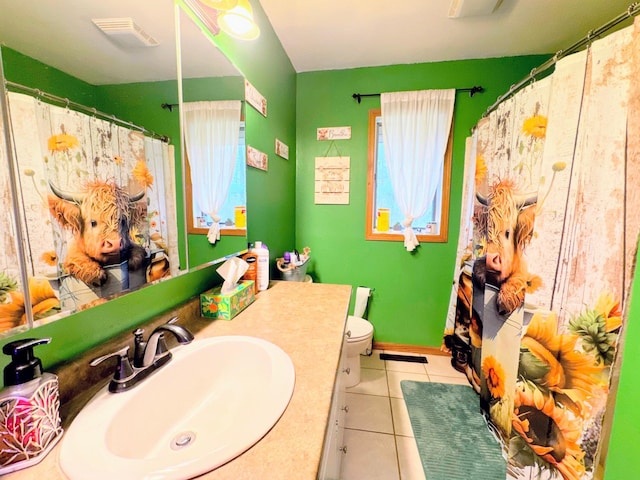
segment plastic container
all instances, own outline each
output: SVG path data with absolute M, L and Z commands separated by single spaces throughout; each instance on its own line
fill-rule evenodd
M 254 280 L 254 294 L 258 292 L 257 274 L 258 266 L 258 254 L 251 252 L 247 252 L 241 257 L 249 266 L 247 270 L 242 277 L 245 280 Z
M 257 266 L 257 290 L 262 291 L 267 290 L 269 285 L 269 251 L 267 246 L 260 241 L 256 241 L 253 248 L 249 252 L 258 255 Z
M 60 407 L 58 377 L 51 373 L 43 373 L 40 359 L 34 356 L 33 348 L 38 345 L 51 342 L 50 338 L 41 339 L 27 338 L 8 343 L 2 348 L 3 353 L 11 356 L 12 360 L 4 369 L 4 388 L 0 394 L 0 464 L 0 476 L 39 463 L 53 447 L 61 437 L 63 432 L 60 421 L 59 408 Z

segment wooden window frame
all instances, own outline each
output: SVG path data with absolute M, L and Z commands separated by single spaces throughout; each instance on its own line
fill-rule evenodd
M 381 109 L 372 109 L 369 111 L 368 154 L 367 190 L 366 207 L 366 224 L 365 239 L 379 241 L 404 241 L 403 233 L 374 233 L 374 224 L 375 190 L 375 174 L 377 141 L 376 134 L 376 118 L 381 116 Z M 453 127 L 452 123 L 445 153 L 443 171 L 442 196 L 442 206 L 440 214 L 440 228 L 438 234 L 416 234 L 418 241 L 422 243 L 447 243 L 448 235 L 450 200 L 452 157 Z

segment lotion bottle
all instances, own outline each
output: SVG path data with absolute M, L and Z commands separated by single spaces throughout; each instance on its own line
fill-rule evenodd
M 33 355 L 33 348 L 38 345 L 49 343 L 51 338 L 38 339 L 31 338 L 13 341 L 4 345 L 2 351 L 13 358 L 4 370 L 4 388 L 0 393 L 0 476 L 39 463 L 60 439 L 63 432 L 60 420 L 59 408 L 60 407 L 58 377 L 51 373 L 43 373 L 41 360 Z
M 269 251 L 267 246 L 260 241 L 256 241 L 252 250 L 251 248 L 251 253 L 257 254 L 258 258 L 257 279 L 258 291 L 268 290 L 269 282 Z

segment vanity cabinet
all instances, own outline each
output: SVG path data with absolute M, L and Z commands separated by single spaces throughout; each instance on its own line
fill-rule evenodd
M 347 447 L 344 443 L 344 428 L 347 414 L 349 409 L 346 403 L 346 390 L 347 380 L 350 372 L 347 366 L 346 355 L 347 337 L 345 336 L 343 342 L 337 375 L 332 397 L 331 407 L 323 449 L 319 474 L 318 475 L 318 480 L 340 480 L 340 475 L 343 456 L 347 453 Z

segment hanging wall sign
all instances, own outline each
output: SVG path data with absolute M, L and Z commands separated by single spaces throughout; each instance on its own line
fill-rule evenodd
M 289 158 L 289 150 L 288 145 L 287 145 L 278 139 L 276 137 L 275 142 L 275 151 L 276 155 L 277 155 L 288 160 Z
M 315 204 L 349 204 L 350 157 L 315 157 Z
M 256 168 L 266 171 L 268 170 L 268 155 L 250 146 L 247 146 L 247 160 L 246 158 L 247 165 Z
M 245 80 L 245 100 L 259 112 L 265 117 L 267 117 L 267 101 L 253 85 L 249 81 Z
M 317 128 L 317 140 L 342 140 L 351 138 L 351 126 L 345 126 L 343 127 L 325 127 Z

